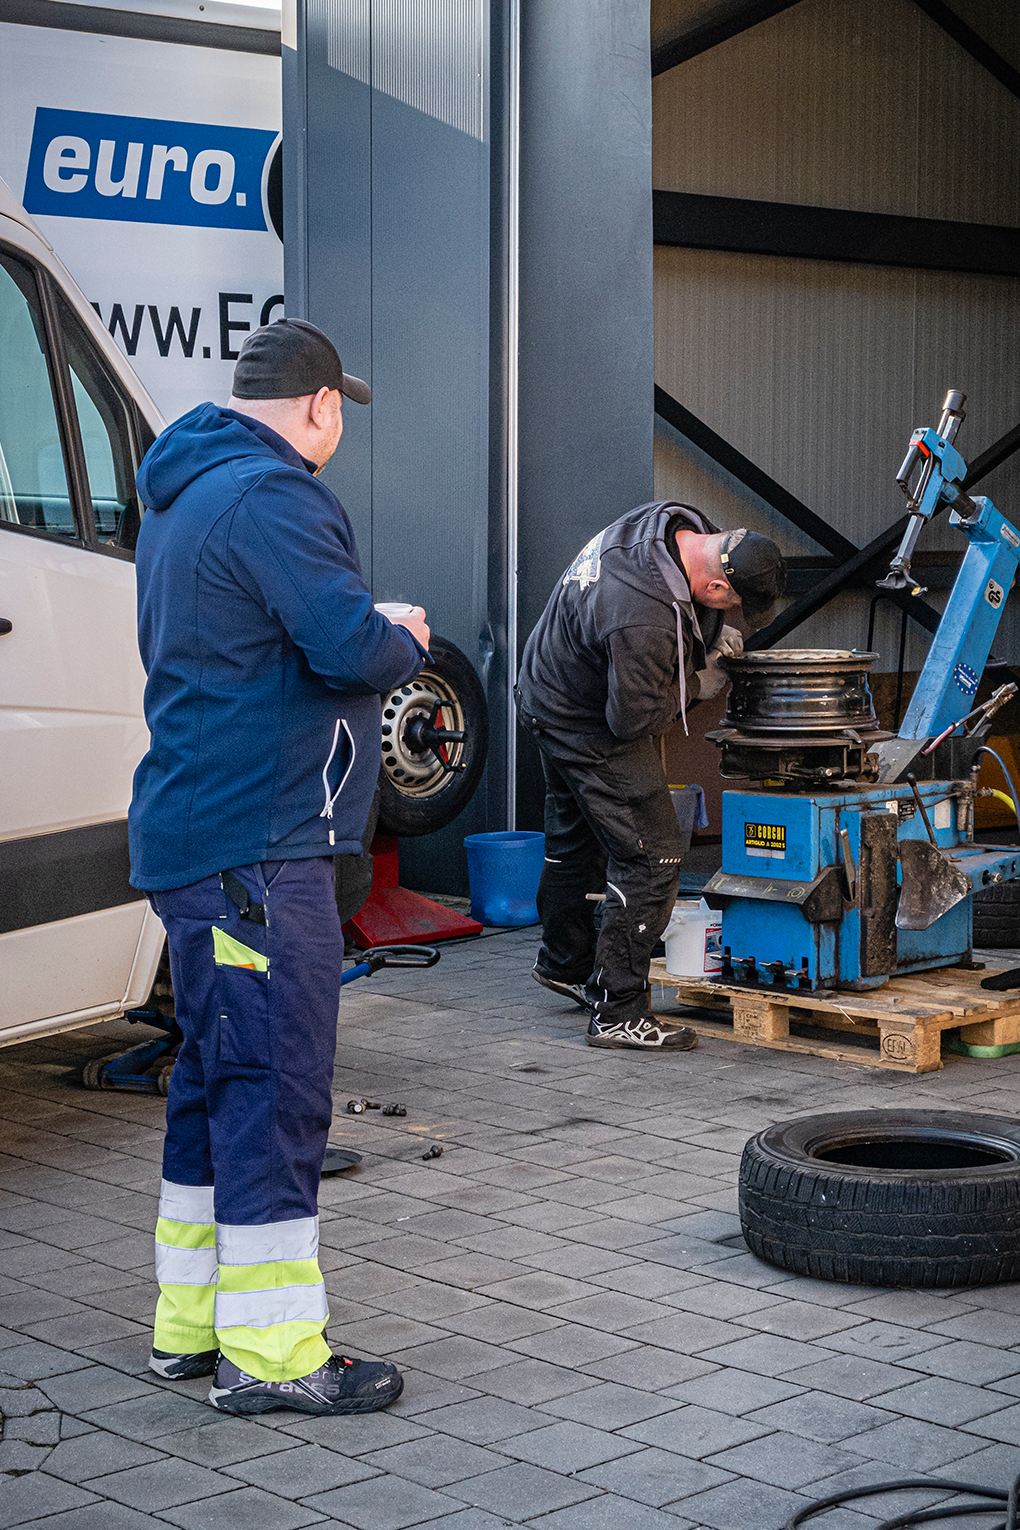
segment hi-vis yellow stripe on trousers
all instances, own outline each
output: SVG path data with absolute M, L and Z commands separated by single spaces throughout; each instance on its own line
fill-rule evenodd
M 194 1353 L 218 1348 L 245 1371 L 263 1380 L 289 1380 L 313 1371 L 325 1362 L 330 1352 L 321 1333 L 328 1318 L 327 1298 L 318 1262 L 318 1219 L 314 1217 L 269 1224 L 233 1226 L 213 1223 L 213 1187 L 182 1186 L 163 1181 L 156 1237 L 156 1267 L 160 1288 L 153 1342 L 156 1349 L 172 1353 Z
M 318 1218 L 311 1217 L 276 1223 L 239 1226 L 216 1224 L 219 1281 L 215 1295 L 215 1324 L 220 1350 L 243 1370 L 263 1380 L 287 1380 L 307 1374 L 324 1364 L 330 1352 L 321 1332 L 328 1319 L 327 1297 L 318 1263 Z
M 215 1287 L 218 1276 L 213 1205 L 213 1187 L 176 1185 L 166 1180 L 162 1182 L 156 1237 L 156 1273 L 160 1286 L 154 1329 L 154 1348 L 172 1353 L 197 1353 L 217 1347 L 213 1325 Z

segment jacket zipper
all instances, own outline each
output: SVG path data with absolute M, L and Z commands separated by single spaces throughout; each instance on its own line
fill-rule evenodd
M 337 718 L 331 748 L 322 773 L 325 792 L 325 805 L 319 816 L 327 818 L 329 822 L 329 845 L 335 845 L 335 835 L 332 823 L 334 805 L 342 791 L 353 767 L 356 757 L 356 746 L 350 729 L 345 719 Z M 335 793 L 331 795 L 328 777 L 328 772 L 336 753 L 341 727 L 346 734 L 351 746 L 351 757 L 347 768 Z

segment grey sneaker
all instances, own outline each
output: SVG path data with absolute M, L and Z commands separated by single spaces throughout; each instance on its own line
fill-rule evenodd
M 224 1356 L 220 1356 L 209 1398 L 214 1408 L 234 1415 L 247 1416 L 279 1409 L 289 1409 L 320 1416 L 368 1412 L 386 1407 L 400 1396 L 404 1385 L 402 1376 L 392 1364 L 333 1356 L 320 1368 L 304 1377 L 282 1382 L 265 1382 L 242 1371 Z
M 589 1014 L 592 1012 L 594 1001 L 586 984 L 578 983 L 571 984 L 558 981 L 540 972 L 537 967 L 532 970 L 532 976 L 534 980 L 547 989 L 563 997 L 570 999 Z
M 690 1051 L 698 1045 L 698 1036 L 694 1029 L 684 1026 L 667 1026 L 659 1022 L 652 1016 L 616 1022 L 601 1021 L 593 1015 L 586 1036 L 587 1045 L 596 1047 L 653 1050 Z
M 167 1380 L 186 1380 L 214 1374 L 219 1354 L 217 1349 L 196 1353 L 184 1353 L 165 1352 L 154 1348 L 150 1354 L 149 1369 Z

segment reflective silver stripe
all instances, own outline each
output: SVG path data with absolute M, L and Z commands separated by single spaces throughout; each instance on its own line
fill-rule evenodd
M 242 1225 L 216 1224 L 216 1239 L 219 1262 L 224 1265 L 250 1265 L 274 1262 L 311 1259 L 317 1256 L 319 1241 L 318 1217 L 311 1217 L 268 1224 Z
M 203 1286 L 216 1284 L 218 1277 L 218 1266 L 215 1248 L 191 1249 L 181 1249 L 156 1242 L 155 1264 L 157 1281 L 161 1284 Z
M 263 1329 L 291 1322 L 325 1323 L 328 1317 L 328 1307 L 324 1284 L 320 1282 L 314 1285 L 283 1287 L 265 1290 L 230 1293 L 219 1289 L 215 1298 L 214 1324 L 217 1331 L 242 1326 Z
M 192 1186 L 175 1184 L 164 1179 L 161 1183 L 159 1216 L 167 1219 L 190 1224 L 208 1225 L 214 1223 L 213 1186 Z

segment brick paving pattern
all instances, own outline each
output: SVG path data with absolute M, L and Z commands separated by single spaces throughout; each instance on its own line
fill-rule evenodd
M 908 1106 L 1014 1113 L 1020 1056 L 987 1062 L 950 1058 L 943 1073 L 917 1077 L 846 1063 L 705 1040 L 693 1055 L 643 1056 L 586 1049 L 582 1014 L 529 980 L 536 932 L 527 929 L 448 947 L 430 972 L 382 974 L 344 990 L 333 1138 L 365 1153 L 361 1170 L 322 1183 L 322 1263 L 332 1304 L 328 1335 L 336 1349 L 395 1360 L 407 1374 L 405 1395 L 385 1414 L 319 1420 L 281 1411 L 250 1422 L 215 1415 L 204 1402 L 209 1382 L 163 1383 L 146 1370 L 155 1289 L 151 1269 L 163 1109 L 160 1099 L 81 1090 L 79 1065 L 139 1039 L 123 1021 L 0 1051 L 0 1530 L 25 1524 L 64 1530 L 141 1530 L 156 1523 L 191 1530 L 292 1530 L 319 1524 L 367 1530 L 480 1530 L 518 1524 L 541 1530 L 777 1530 L 806 1501 L 849 1487 L 922 1473 L 932 1486 L 911 1496 L 912 1507 L 947 1501 L 945 1477 L 1005 1485 L 1020 1467 L 1020 1286 L 941 1293 L 865 1289 L 787 1277 L 746 1252 L 736 1216 L 736 1173 L 745 1137 L 776 1119 L 835 1109 Z M 827 1516 L 824 1530 L 871 1530 L 906 1502 L 887 1496 Z M 344 1101 L 355 1095 L 407 1102 L 407 1119 L 345 1115 Z M 426 1164 L 420 1154 L 435 1141 L 444 1155 Z M 955 1520 L 965 1530 L 988 1516 Z

